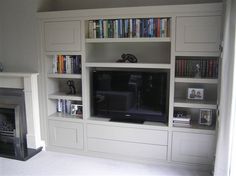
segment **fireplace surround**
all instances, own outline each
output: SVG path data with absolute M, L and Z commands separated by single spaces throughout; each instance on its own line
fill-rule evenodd
M 37 74 L 33 73 L 10 73 L 4 72 L 0 74 L 0 157 L 4 157 L 11 158 L 19 160 L 26 160 L 30 158 L 42 150 L 43 142 L 41 139 L 40 130 L 39 108 L 38 99 Z

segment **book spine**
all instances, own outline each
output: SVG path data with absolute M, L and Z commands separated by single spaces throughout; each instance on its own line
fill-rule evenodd
M 88 36 L 89 34 L 89 38 L 94 38 L 94 31 L 93 22 L 91 19 L 88 23 L 89 31 Z
M 133 20 L 131 19 L 129 19 L 129 37 L 132 38 L 133 36 Z
M 61 99 L 58 99 L 57 102 L 57 112 L 62 112 L 62 110 Z
M 93 21 L 93 38 L 97 38 L 97 30 L 96 32 L 97 28 L 96 30 L 97 26 L 96 21 Z
M 107 23 L 108 21 L 107 20 L 103 20 L 103 36 L 104 38 L 108 38 L 108 32 L 107 27 L 108 29 Z
M 52 62 L 53 68 L 52 69 L 53 73 L 57 73 L 58 72 L 57 67 L 57 61 L 58 63 L 57 59 L 57 55 L 54 55 L 53 58 L 53 64 Z
M 136 19 L 136 35 L 135 36 L 139 38 L 140 36 L 140 19 Z

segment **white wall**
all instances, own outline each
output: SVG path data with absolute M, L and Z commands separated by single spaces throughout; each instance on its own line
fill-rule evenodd
M 2 54 L 4 66 L 7 71 L 16 71 L 37 72 L 38 70 L 37 58 L 36 31 L 36 22 L 35 17 L 37 6 L 37 1 L 27 0 L 20 0 L 22 1 L 14 0 L 7 1 L 1 1 L 2 8 L 1 15 L 3 19 L 2 22 Z
M 2 17 L 3 17 L 1 13 L 2 11 L 2 7 L 0 4 L 0 62 L 2 62 L 2 41 L 3 43 L 2 35 L 3 37 L 2 32 Z

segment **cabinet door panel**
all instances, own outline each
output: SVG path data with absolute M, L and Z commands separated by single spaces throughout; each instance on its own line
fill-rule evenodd
M 49 122 L 50 144 L 56 146 L 62 147 L 71 148 L 83 149 L 83 125 L 78 123 L 62 122 L 58 121 L 54 121 L 50 120 Z
M 65 21 L 61 22 L 47 22 L 44 24 L 44 28 L 45 42 L 46 51 L 80 51 L 81 49 L 81 36 L 80 21 Z
M 167 131 L 153 130 L 142 129 L 130 128 L 119 127 L 100 125 L 88 124 L 87 129 L 87 131 L 88 137 L 97 138 L 107 139 L 123 141 L 134 142 L 144 143 L 148 144 L 167 145 L 168 136 L 168 132 Z
M 196 51 L 207 52 L 215 52 L 219 51 L 220 40 L 221 22 L 221 16 L 203 16 L 201 17 L 177 17 L 176 32 L 176 51 L 185 51 L 192 52 Z
M 167 152 L 167 146 L 145 144 L 128 142 L 118 141 L 100 139 L 88 138 L 88 150 L 94 152 L 99 152 L 104 153 L 111 154 L 128 157 L 132 157 L 145 158 L 161 160 L 166 160 Z
M 172 159 L 173 161 L 177 161 L 189 163 L 210 164 L 214 163 L 213 162 L 214 155 L 215 151 L 215 138 L 213 135 L 197 134 L 189 133 L 177 132 L 173 132 L 172 151 Z

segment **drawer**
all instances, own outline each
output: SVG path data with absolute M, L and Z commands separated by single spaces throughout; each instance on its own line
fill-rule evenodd
M 202 16 L 200 17 L 177 17 L 176 26 L 176 51 L 199 52 L 219 52 L 220 39 L 221 33 L 221 16 Z
M 198 164 L 212 164 L 213 162 L 214 155 L 215 151 L 215 136 L 213 135 L 199 134 L 189 133 L 177 132 L 173 132 L 172 151 L 172 160 L 175 161 Z
M 44 22 L 44 27 L 45 47 L 46 51 L 80 51 L 81 49 L 81 30 L 80 21 L 58 21 L 56 22 Z
M 134 143 L 128 142 L 116 141 L 101 139 L 89 138 L 88 141 L 88 150 L 94 152 L 99 152 L 108 154 L 112 154 L 122 156 L 129 157 L 144 158 L 162 160 L 166 160 L 167 156 L 167 146 L 163 146 L 146 144 Z
M 49 134 L 50 144 L 56 146 L 70 148 L 79 149 L 83 149 L 83 125 L 79 123 L 72 123 L 68 122 L 56 121 L 50 120 L 49 123 Z
M 106 139 L 124 141 L 131 142 L 135 142 L 149 144 L 163 145 L 167 145 L 168 132 L 167 131 L 155 130 L 142 129 L 132 128 L 119 127 L 102 125 L 88 124 L 87 127 L 87 134 L 89 138 L 95 138 Z

